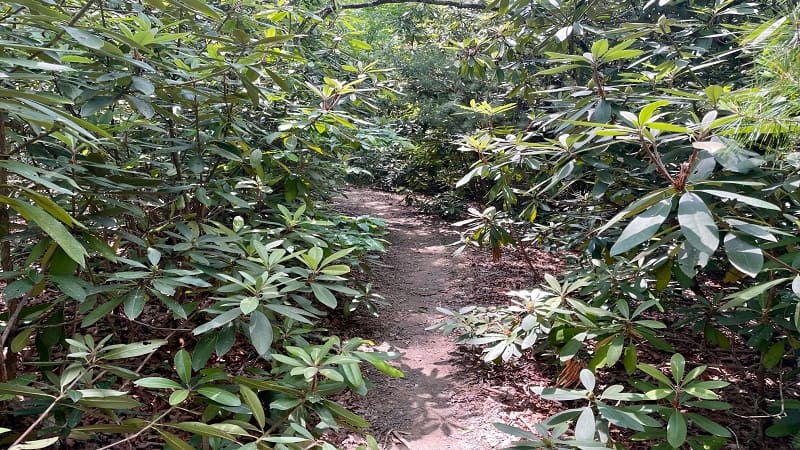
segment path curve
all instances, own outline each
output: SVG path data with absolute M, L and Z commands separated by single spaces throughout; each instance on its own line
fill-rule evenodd
M 372 431 L 386 449 L 429 450 L 479 450 L 501 448 L 508 443 L 508 437 L 494 429 L 491 423 L 501 418 L 497 416 L 500 405 L 487 395 L 481 395 L 474 384 L 465 383 L 463 364 L 459 365 L 461 358 L 452 340 L 435 331 L 425 330 L 441 318 L 435 308 L 453 304 L 453 298 L 465 296 L 458 282 L 465 268 L 461 260 L 452 256 L 453 248 L 446 245 L 457 240 L 457 234 L 444 224 L 423 218 L 412 208 L 402 206 L 402 196 L 363 189 L 351 189 L 333 203 L 337 210 L 350 215 L 367 215 L 387 221 L 389 248 L 383 259 L 386 267 L 375 267 L 370 276 L 374 289 L 383 295 L 389 304 L 380 308 L 380 318 L 360 317 L 355 333 L 376 343 L 380 350 L 397 350 L 403 355 L 392 363 L 405 373 L 405 379 L 390 379 L 379 374 L 371 374 L 370 378 L 375 384 L 366 397 L 349 402 L 354 410 L 372 423 Z

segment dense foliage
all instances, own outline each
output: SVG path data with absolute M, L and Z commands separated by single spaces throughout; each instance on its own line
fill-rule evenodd
M 148 1 L 143 4 L 110 0 L 47 2 L 21 0 L 0 4 L 0 219 L 4 309 L 0 342 L 0 395 L 4 444 L 17 449 L 45 448 L 63 439 L 88 440 L 92 448 L 109 448 L 142 437 L 159 437 L 171 448 L 332 448 L 319 439 L 324 430 L 341 426 L 362 427 L 367 423 L 328 398 L 345 389 L 366 393 L 360 367 L 364 361 L 391 375 L 401 375 L 359 339 L 343 341 L 319 328 L 319 319 L 330 310 L 349 312 L 371 301 L 368 290 L 347 276 L 382 248 L 382 222 L 328 213 L 318 205 L 345 175 L 346 151 L 371 135 L 371 124 L 364 120 L 382 94 L 383 74 L 357 58 L 360 43 L 345 26 L 319 26 L 322 19 L 310 9 L 251 1 Z
M 542 285 L 511 293 L 508 306 L 451 310 L 440 328 L 481 349 L 487 363 L 503 363 L 533 351 L 560 369 L 555 385 L 533 388 L 542 398 L 567 403 L 563 412 L 527 429 L 497 425 L 522 439 L 515 448 L 623 448 L 639 440 L 650 448 L 749 448 L 766 438 L 777 447 L 799 440 L 796 355 L 800 340 L 800 260 L 798 256 L 800 157 L 797 147 L 800 74 L 799 14 L 789 2 L 701 1 L 493 1 L 484 8 L 419 5 L 322 5 L 246 0 L 146 0 L 138 4 L 113 0 L 12 1 L 0 4 L 0 257 L 4 285 L 0 321 L 0 442 L 18 450 L 47 447 L 66 440 L 107 448 L 142 438 L 159 439 L 169 448 L 333 448 L 323 434 L 332 427 L 364 428 L 367 422 L 330 399 L 336 392 L 368 390 L 360 368 L 364 362 L 391 376 L 403 376 L 365 341 L 331 336 L 323 328 L 322 316 L 375 310 L 371 289 L 351 276 L 384 249 L 382 221 L 334 214 L 323 205 L 345 179 L 436 195 L 428 208 L 446 215 L 463 215 L 464 246 L 486 245 L 497 259 L 512 250 L 528 261 L 532 247 L 566 254 L 572 268 L 562 274 L 546 274 Z M 678 343 L 685 340 L 741 356 L 754 366 L 718 367 Z M 753 436 L 734 436 L 729 426 L 738 416 L 760 421 Z M 728 401 L 744 383 L 754 389 L 750 406 Z
M 762 439 L 793 435 L 796 376 L 795 355 L 800 329 L 800 261 L 797 250 L 797 98 L 794 94 L 798 71 L 797 12 L 787 5 L 689 1 L 636 4 L 611 2 L 494 2 L 505 23 L 486 30 L 461 60 L 467 75 L 508 80 L 509 99 L 482 108 L 488 118 L 525 103 L 530 122 L 524 129 L 485 127 L 461 139 L 461 150 L 474 154 L 475 163 L 456 186 L 488 181 L 485 210 L 473 209 L 463 224 L 465 243 L 490 246 L 496 258 L 509 246 L 521 251 L 538 244 L 549 250 L 573 250 L 575 270 L 558 276 L 547 275 L 543 286 L 509 293 L 515 300 L 506 308 L 471 307 L 451 312 L 441 328 L 448 332 L 459 330 L 465 342 L 483 347 L 486 361 L 509 361 L 527 350 L 551 355 L 562 370 L 556 386 L 535 389 L 543 398 L 559 401 L 586 400 L 529 430 L 508 429 L 524 439 L 517 448 L 623 448 L 628 441 L 646 441 L 649 448 L 721 448 L 735 438 L 729 429 L 714 420 L 727 417 L 726 387 L 735 379 L 754 387 L 754 403 L 729 415 L 763 420 L 762 436 L 737 436 L 739 444 L 748 449 Z M 691 367 L 675 348 L 687 334 L 698 344 L 754 356 L 754 367 L 722 368 L 722 376 L 703 376 L 714 360 Z M 627 392 L 614 374 L 621 365 L 634 392 Z M 561 389 L 581 382 L 583 390 Z

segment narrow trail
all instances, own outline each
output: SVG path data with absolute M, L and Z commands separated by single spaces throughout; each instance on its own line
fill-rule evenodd
M 375 289 L 386 298 L 388 305 L 380 307 L 380 318 L 360 317 L 355 332 L 360 336 L 374 341 L 381 350 L 399 351 L 403 357 L 391 362 L 405 373 L 405 379 L 391 379 L 376 373 L 368 377 L 376 384 L 365 398 L 354 398 L 350 403 L 353 409 L 371 422 L 372 432 L 386 449 L 429 450 L 477 450 L 501 448 L 508 443 L 507 437 L 493 428 L 492 422 L 502 420 L 498 415 L 499 404 L 473 384 L 465 383 L 464 365 L 459 365 L 459 355 L 452 339 L 426 329 L 440 319 L 435 307 L 453 305 L 452 299 L 466 295 L 458 285 L 464 262 L 452 256 L 452 248 L 445 245 L 456 240 L 456 234 L 439 224 L 420 217 L 413 209 L 401 206 L 402 196 L 355 188 L 334 201 L 336 209 L 351 215 L 368 215 L 386 220 L 389 232 L 387 239 L 391 244 L 383 260 L 385 267 L 375 267 L 370 279 Z

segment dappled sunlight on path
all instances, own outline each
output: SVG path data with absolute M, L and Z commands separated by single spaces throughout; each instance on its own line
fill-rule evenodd
M 492 428 L 491 408 L 498 409 L 491 398 L 465 391 L 457 365 L 457 350 L 451 339 L 426 329 L 435 323 L 438 317 L 436 307 L 447 307 L 457 289 L 459 262 L 446 244 L 457 240 L 457 235 L 418 215 L 413 209 L 400 206 L 401 196 L 365 190 L 347 191 L 347 198 L 336 199 L 336 207 L 349 215 L 369 215 L 386 220 L 389 232 L 387 238 L 392 244 L 384 258 L 385 267 L 376 267 L 370 277 L 377 291 L 385 297 L 388 305 L 380 308 L 380 318 L 360 317 L 359 332 L 362 337 L 373 340 L 381 351 L 399 351 L 403 356 L 392 363 L 406 374 L 404 379 L 390 379 L 379 374 L 369 374 L 376 386 L 353 408 L 372 423 L 372 431 L 388 449 L 437 450 L 474 450 L 500 448 L 506 437 Z

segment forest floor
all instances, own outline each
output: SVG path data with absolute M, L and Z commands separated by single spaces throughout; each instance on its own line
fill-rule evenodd
M 404 379 L 390 378 L 374 371 L 367 373 L 374 386 L 364 398 L 351 393 L 338 399 L 371 422 L 371 432 L 385 449 L 429 450 L 478 450 L 504 448 L 512 439 L 491 425 L 498 422 L 522 425 L 545 418 L 555 405 L 530 396 L 529 385 L 549 384 L 554 374 L 539 372 L 550 369 L 548 364 L 540 367 L 529 360 L 519 360 L 514 368 L 501 370 L 481 362 L 477 353 L 456 344 L 453 339 L 428 328 L 444 319 L 437 307 L 456 309 L 473 303 L 492 304 L 507 303 L 504 291 L 531 287 L 537 283 L 545 272 L 555 273 L 560 270 L 559 261 L 545 254 L 536 257 L 537 270 L 533 273 L 528 267 L 511 259 L 492 262 L 490 255 L 475 252 L 453 257 L 454 247 L 448 245 L 458 240 L 458 232 L 446 223 L 427 218 L 413 208 L 402 205 L 403 196 L 363 189 L 353 189 L 334 201 L 334 208 L 348 215 L 367 215 L 387 221 L 389 245 L 381 266 L 374 267 L 368 278 L 374 289 L 385 297 L 387 304 L 380 307 L 378 318 L 363 314 L 335 327 L 338 334 L 357 336 L 374 341 L 379 351 L 398 351 L 403 356 L 391 362 L 405 373 Z M 354 435 L 343 436 L 339 438 L 344 448 L 353 448 L 362 441 Z

